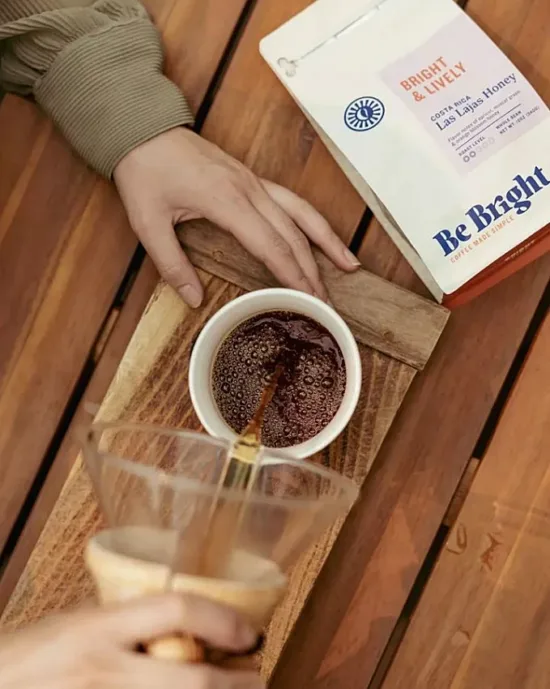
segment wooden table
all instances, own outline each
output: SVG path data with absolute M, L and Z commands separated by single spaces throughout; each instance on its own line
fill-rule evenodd
M 550 257 L 546 257 L 453 315 L 426 371 L 416 379 L 366 481 L 361 501 L 344 526 L 272 676 L 272 687 L 420 688 L 547 687 L 550 674 L 546 633 L 550 612 L 546 567 L 550 396 L 548 293 Z M 6 607 L 78 453 L 71 431 L 85 417 L 84 402 L 102 400 L 157 281 L 155 270 L 139 250 L 113 191 L 78 162 L 31 104 L 6 96 L 0 107 L 0 534 L 1 559 L 0 606 Z M 378 226 L 257 52 L 259 39 L 308 4 L 306 0 L 165 0 L 150 3 L 168 46 L 167 70 L 191 98 L 203 134 L 264 175 L 295 189 L 319 208 L 372 272 L 421 294 L 422 286 Z M 550 10 L 547 0 L 470 0 L 466 10 L 492 35 L 550 103 L 550 44 L 547 40 Z

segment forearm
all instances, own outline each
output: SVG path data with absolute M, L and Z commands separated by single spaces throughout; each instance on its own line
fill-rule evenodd
M 115 166 L 127 153 L 138 145 L 164 131 L 192 121 L 192 116 L 184 98 L 175 85 L 162 75 L 162 48 L 158 33 L 141 5 L 134 0 L 0 0 L 0 34 L 1 48 L 0 79 L 5 90 L 25 94 L 32 94 L 77 151 L 101 174 L 110 177 Z

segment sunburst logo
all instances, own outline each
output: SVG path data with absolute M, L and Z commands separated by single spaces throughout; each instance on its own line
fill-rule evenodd
M 383 120 L 385 113 L 385 108 L 382 102 L 376 98 L 367 96 L 359 98 L 350 103 L 345 110 L 344 119 L 346 126 L 353 131 L 361 132 L 370 130 L 377 126 Z

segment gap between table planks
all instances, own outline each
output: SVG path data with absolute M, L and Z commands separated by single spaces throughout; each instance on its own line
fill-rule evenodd
M 85 365 L 137 245 L 112 186 L 99 179 L 80 162 L 32 104 L 8 95 L 0 105 L 0 331 L 0 457 L 0 546 L 2 550 L 62 418 L 67 403 Z M 195 110 L 203 99 L 247 0 L 147 0 L 166 41 L 169 71 L 185 92 Z
M 284 689 L 292 683 L 313 689 L 340 687 L 363 689 L 369 684 L 464 471 L 538 306 L 544 311 L 542 299 L 550 277 L 550 256 L 546 256 L 467 306 L 454 312 L 426 371 L 413 384 L 364 487 L 362 501 L 348 519 L 295 629 L 292 645 L 286 647 L 271 684 L 272 689 Z M 469 0 L 468 11 L 527 75 L 546 101 L 550 103 L 550 45 L 545 34 L 550 18 L 550 5 L 544 0 Z M 423 294 L 426 290 L 380 227 L 375 223 L 369 228 L 359 255 L 366 269 Z
M 550 319 L 548 315 L 531 351 L 453 529 L 427 586 L 397 655 L 383 684 L 383 689 L 447 689 L 476 689 L 486 687 L 536 689 L 550 684 L 549 636 L 550 628 L 550 582 L 547 565 L 550 554 L 550 473 L 549 464 L 550 428 Z

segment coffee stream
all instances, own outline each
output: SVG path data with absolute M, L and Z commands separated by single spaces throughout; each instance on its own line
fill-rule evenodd
M 229 426 L 239 435 L 243 433 L 257 410 L 266 384 L 271 378 L 279 361 L 284 365 L 277 388 L 263 417 L 262 442 L 268 448 L 282 448 L 298 445 L 317 435 L 332 419 L 340 406 L 345 390 L 345 365 L 342 353 L 331 333 L 317 322 L 301 314 L 284 311 L 260 313 L 239 325 L 223 342 L 216 356 L 212 372 L 212 391 L 219 412 Z
M 228 455 L 220 482 L 220 488 L 244 492 L 245 496 L 242 502 L 230 502 L 220 506 L 219 496 L 214 498 L 207 526 L 208 539 L 200 569 L 201 575 L 214 578 L 224 572 L 233 549 L 236 536 L 239 532 L 256 478 L 259 465 L 258 458 L 261 447 L 261 435 L 265 412 L 272 400 L 284 369 L 284 362 L 278 361 L 274 374 L 266 384 L 257 411 L 243 432 L 234 443 Z
M 212 380 L 214 396 L 222 415 L 240 435 L 229 452 L 207 520 L 208 543 L 201 556 L 199 571 L 202 576 L 215 577 L 223 576 L 242 525 L 259 467 L 258 459 L 262 441 L 267 447 L 283 447 L 300 443 L 314 436 L 330 422 L 341 404 L 345 389 L 345 365 L 342 353 L 331 333 L 314 320 L 300 314 L 275 310 L 252 317 L 235 329 L 221 346 L 214 364 Z M 221 496 L 228 490 L 244 493 L 242 499 L 227 500 Z

